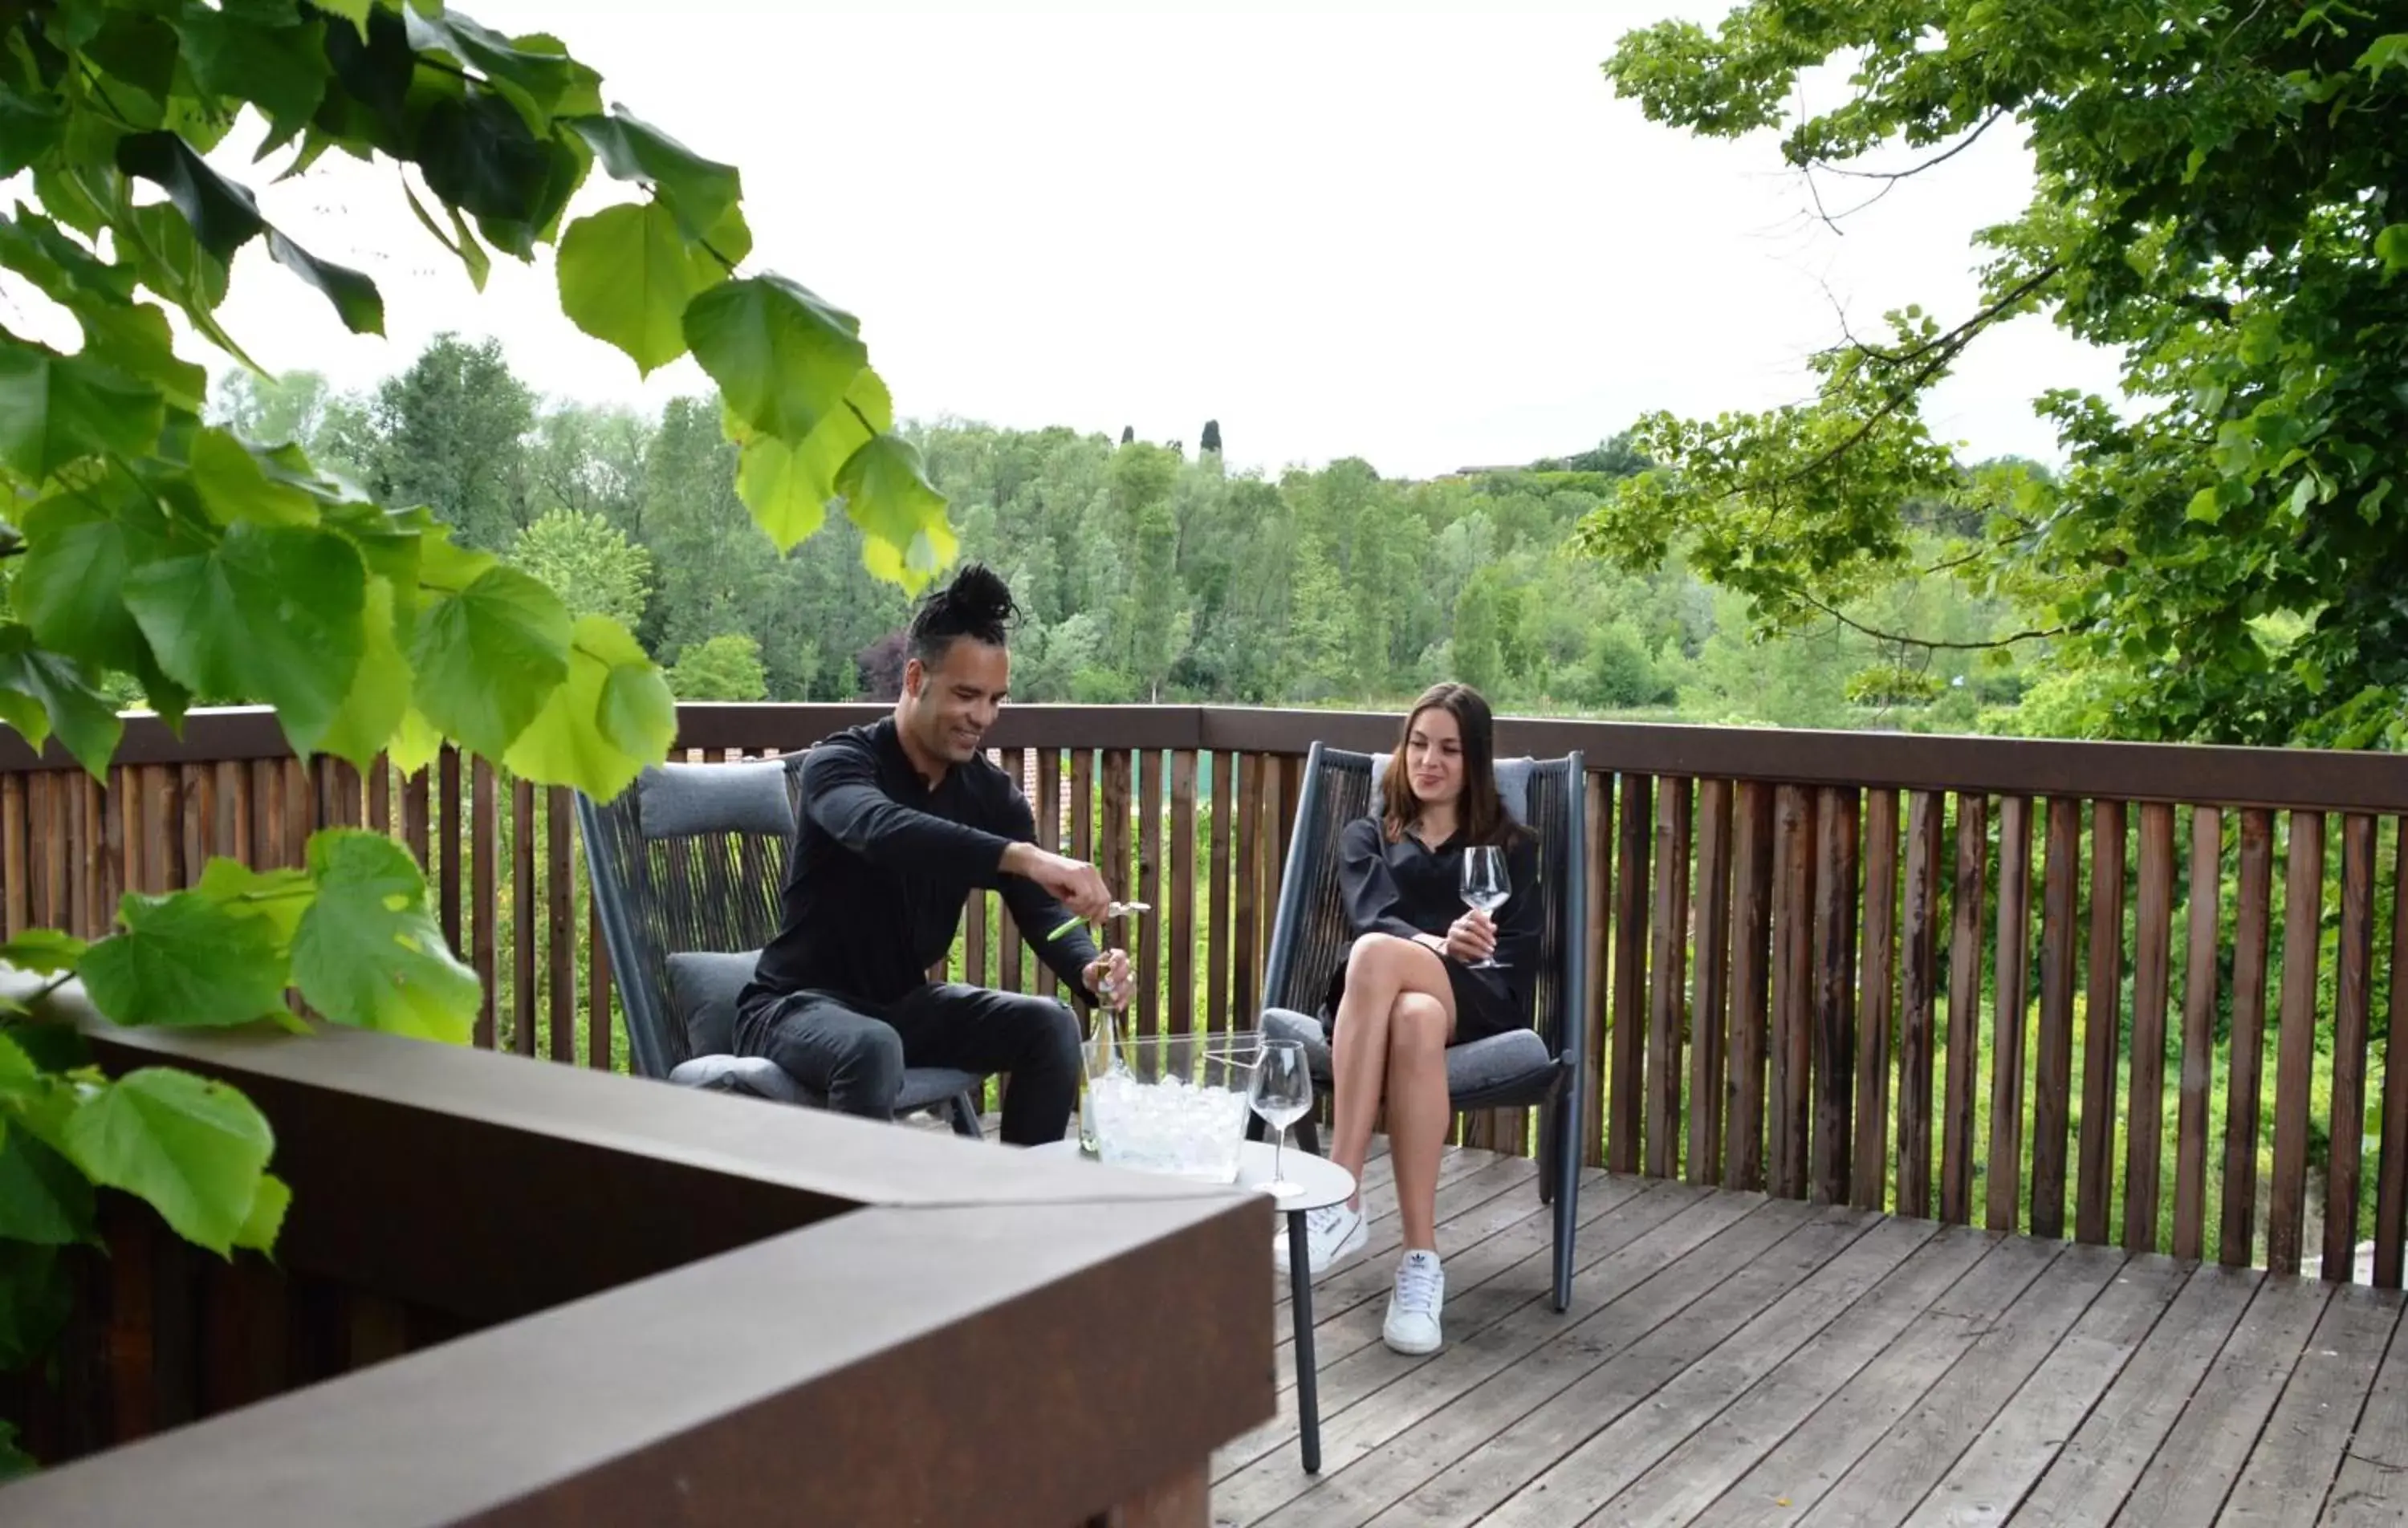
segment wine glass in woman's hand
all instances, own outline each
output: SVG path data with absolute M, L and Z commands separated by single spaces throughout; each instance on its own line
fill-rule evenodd
M 1496 846 L 1471 846 L 1463 851 L 1461 891 L 1462 898 L 1470 907 L 1491 914 L 1511 897 L 1504 850 Z M 1505 965 L 1490 956 L 1470 964 L 1470 969 L 1497 969 Z

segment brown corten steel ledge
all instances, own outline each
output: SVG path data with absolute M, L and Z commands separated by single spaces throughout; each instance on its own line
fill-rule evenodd
M 2386 813 L 2408 811 L 2408 757 L 2385 753 L 2175 744 L 2136 744 L 1862 732 L 1802 731 L 1504 717 L 1498 722 L 1501 750 L 1547 757 L 1582 750 L 1592 772 L 2093 800 L 2152 801 L 2243 807 Z M 988 740 L 997 748 L 1211 750 L 1303 755 L 1314 740 L 1360 750 L 1386 750 L 1396 741 L 1396 714 L 1232 707 L 1014 705 L 1007 707 Z M 680 705 L 680 750 L 793 750 L 889 712 L 883 705 L 685 704 Z M 159 764 L 286 757 L 290 751 L 270 709 L 242 707 L 193 712 L 179 739 L 153 716 L 129 717 L 117 764 Z M 72 765 L 55 740 L 38 756 L 13 732 L 0 730 L 0 775 Z
M 1260 1197 L 855 1120 L 510 1056 L 329 1027 L 311 1036 L 114 1029 L 75 1004 L 108 1071 L 172 1064 L 239 1085 L 277 1128 L 275 1168 L 295 1190 L 279 1263 L 483 1325 L 471 1335 L 66 1464 L 0 1491 L 0 1523 L 100 1528 L 157 1524 L 423 1525 L 971 1523 L 1060 1528 L 1091 1522 L 1203 1525 L 1210 1450 L 1273 1415 L 1271 1215 Z M 29 984 L 0 967 L 0 991 Z

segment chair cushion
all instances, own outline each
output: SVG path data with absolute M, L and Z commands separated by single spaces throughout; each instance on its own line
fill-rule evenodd
M 1495 1091 L 1526 1079 L 1536 1089 L 1553 1071 L 1554 1060 L 1542 1037 L 1536 1031 L 1525 1028 L 1448 1048 L 1446 1061 L 1450 1094 L 1463 1096 Z M 1269 1007 L 1263 1014 L 1262 1028 L 1268 1038 L 1296 1039 L 1303 1044 L 1312 1074 L 1326 1082 L 1331 1074 L 1331 1054 L 1324 1027 L 1316 1018 L 1291 1010 Z
M 1529 789 L 1538 761 L 1527 755 L 1495 761 L 1494 774 L 1499 796 L 1508 813 L 1517 821 L 1527 823 L 1529 820 Z M 1372 798 L 1376 803 L 1390 755 L 1374 753 L 1371 757 L 1370 777 Z
M 699 1055 L 671 1069 L 668 1080 L 677 1085 L 740 1093 L 783 1103 L 796 1104 L 806 1102 L 806 1092 L 774 1062 L 763 1057 L 741 1057 L 726 1054 Z
M 653 839 L 710 833 L 760 834 L 782 838 L 792 833 L 794 819 L 782 761 L 772 760 L 710 764 L 673 764 L 644 768 L 638 780 L 638 814 L 645 837 Z
M 686 1035 L 688 1054 L 699 1058 L 731 1052 L 738 996 L 752 978 L 760 950 L 731 953 L 698 951 L 670 953 L 666 961 L 671 1006 Z

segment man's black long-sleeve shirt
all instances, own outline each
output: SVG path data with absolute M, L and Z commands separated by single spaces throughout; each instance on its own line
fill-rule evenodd
M 927 971 L 952 946 L 968 893 L 975 888 L 996 889 L 1032 948 L 1074 992 L 1086 993 L 1082 971 L 1098 953 L 1082 925 L 1052 941 L 1044 935 L 1072 916 L 1039 884 L 998 868 L 1009 841 L 1034 842 L 1033 815 L 1016 782 L 982 756 L 952 766 L 932 790 L 911 763 L 890 719 L 834 735 L 811 749 L 802 766 L 803 817 L 782 895 L 783 927 L 764 950 L 740 1008 L 758 993 L 820 991 L 882 1007 L 925 984 Z

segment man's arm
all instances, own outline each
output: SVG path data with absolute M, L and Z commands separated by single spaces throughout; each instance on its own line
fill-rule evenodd
M 1025 942 L 1066 985 L 1094 1004 L 1099 995 L 1090 991 L 1084 978 L 1085 968 L 1100 954 L 1083 922 L 1042 884 L 1014 873 L 1000 877 L 999 893 Z M 1004 835 L 1014 843 L 1034 847 L 1034 816 L 1017 787 L 1010 789 L 1008 799 L 999 809 Z M 1050 936 L 1066 923 L 1072 925 L 1057 938 Z
M 877 760 L 867 748 L 851 739 L 830 740 L 811 749 L 802 767 L 807 814 L 838 842 L 865 857 L 910 868 L 949 870 L 982 886 L 997 886 L 1010 841 L 1002 835 L 908 807 L 892 799 L 879 781 Z

